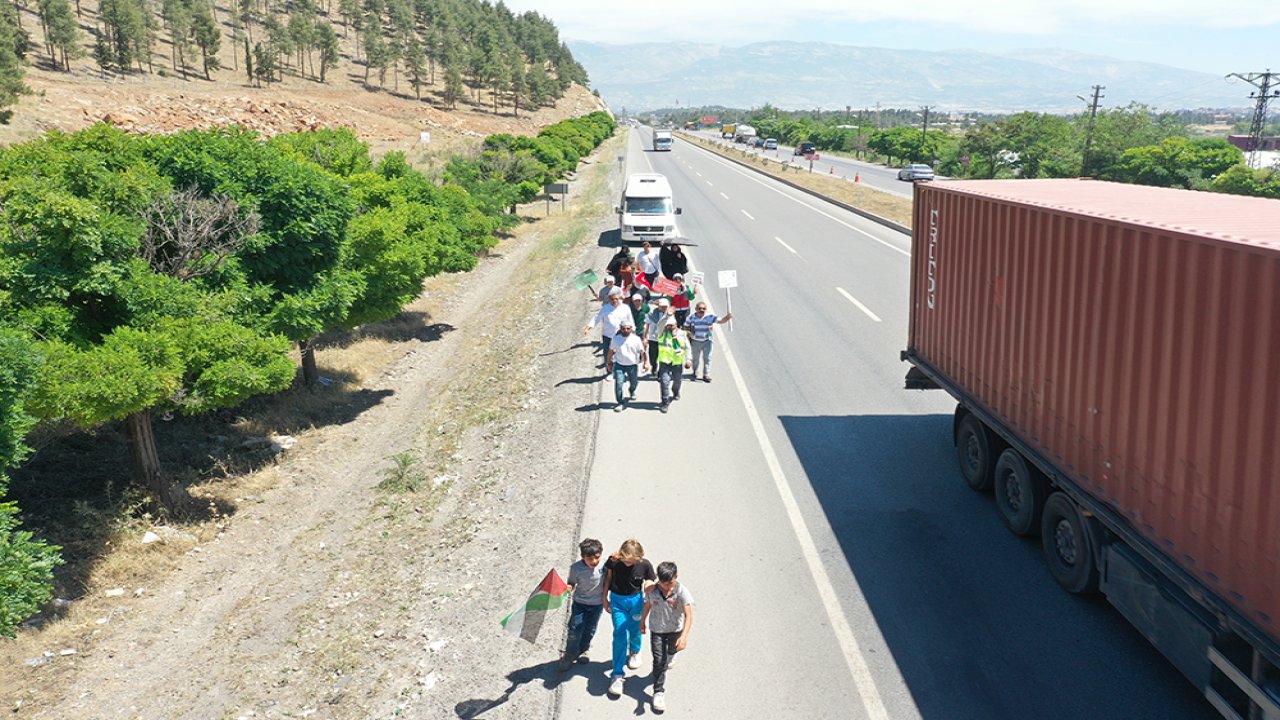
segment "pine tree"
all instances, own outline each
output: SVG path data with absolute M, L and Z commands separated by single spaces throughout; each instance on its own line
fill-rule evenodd
M 27 36 L 18 23 L 16 10 L 10 3 L 0 3 L 0 33 L 0 122 L 7 124 L 13 112 L 9 107 L 16 103 L 18 95 L 31 92 L 22 79 L 25 71 L 23 60 L 27 47 Z
M 319 81 L 322 83 L 326 82 L 326 73 L 329 68 L 336 67 L 340 59 L 340 48 L 336 34 L 329 22 L 322 20 L 317 20 L 315 27 L 316 28 L 317 48 L 320 54 L 320 74 Z
M 217 56 L 221 42 L 221 33 L 209 5 L 197 0 L 192 7 L 192 31 L 196 45 L 200 48 L 205 79 L 211 80 L 210 70 L 220 68 L 220 62 Z
M 80 44 L 80 31 L 68 0 L 40 0 L 40 15 L 45 32 L 46 44 L 50 58 L 65 71 L 70 71 L 70 61 L 83 56 L 84 51 Z
M 274 80 L 277 69 L 278 55 L 276 50 L 270 46 L 259 42 L 253 47 L 253 63 L 252 72 L 259 88 L 263 79 L 269 83 Z

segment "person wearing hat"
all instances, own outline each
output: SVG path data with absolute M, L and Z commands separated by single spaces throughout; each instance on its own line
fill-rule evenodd
M 643 340 L 648 340 L 644 331 L 648 315 L 651 310 L 643 295 L 639 293 L 633 293 L 630 298 L 630 306 L 637 336 Z
M 690 310 L 690 303 L 695 297 L 695 292 L 694 287 L 685 283 L 683 274 L 677 272 L 672 278 L 673 281 L 679 284 L 680 288 L 675 294 L 671 296 L 671 306 L 674 310 L 674 314 L 677 320 L 678 326 L 683 327 L 686 318 L 689 314 Z
M 616 404 L 613 411 L 620 412 L 625 409 L 623 390 L 624 383 L 629 384 L 628 401 L 634 401 L 638 383 L 639 369 L 648 367 L 648 357 L 645 344 L 635 332 L 635 323 L 630 317 L 621 321 L 617 334 L 612 339 L 606 358 L 606 371 L 614 376 Z
M 653 374 L 656 375 L 658 371 L 657 363 L 658 351 L 658 337 L 662 330 L 667 317 L 674 317 L 673 311 L 670 306 L 669 298 L 662 297 L 657 300 L 656 304 L 647 315 L 645 325 L 646 332 L 645 337 L 649 345 L 649 354 Z
M 611 275 L 606 275 L 604 278 L 604 284 L 598 294 L 598 299 L 602 305 L 607 305 L 607 303 L 610 291 L 617 288 L 616 279 Z
M 615 286 L 609 292 L 607 304 L 603 305 L 583 331 L 584 336 L 589 333 L 592 328 L 599 324 L 601 331 L 601 339 L 600 344 L 601 354 L 607 358 L 610 345 L 621 324 L 625 320 L 631 320 L 632 316 L 630 308 L 623 304 L 623 294 L 621 289 Z
M 689 347 L 683 331 L 679 329 L 674 314 L 664 317 L 662 330 L 658 338 L 658 375 L 661 391 L 661 404 L 659 409 L 663 414 L 667 413 L 671 402 L 679 400 L 683 370 L 690 367 L 689 356 Z

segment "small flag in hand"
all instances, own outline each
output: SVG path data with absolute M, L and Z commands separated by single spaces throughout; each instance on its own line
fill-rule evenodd
M 570 589 L 553 567 L 547 574 L 523 605 L 508 615 L 501 622 L 507 632 L 520 637 L 531 643 L 535 643 L 548 610 L 556 609 L 562 606 Z

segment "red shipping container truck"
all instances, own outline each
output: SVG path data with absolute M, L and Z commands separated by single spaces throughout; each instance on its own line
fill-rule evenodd
M 1280 200 L 1069 179 L 940 182 L 916 185 L 908 350 L 908 388 L 943 388 L 956 398 L 955 440 L 962 477 L 976 490 L 994 489 L 999 517 L 1017 534 L 1039 534 L 1050 573 L 1066 590 L 1081 593 L 1099 590 L 1230 718 L 1280 718 L 1280 435 Z

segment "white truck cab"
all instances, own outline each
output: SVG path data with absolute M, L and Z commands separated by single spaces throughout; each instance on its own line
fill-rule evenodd
M 622 243 L 657 242 L 677 235 L 676 220 L 675 216 L 681 214 L 681 209 L 674 206 L 670 183 L 664 175 L 655 173 L 629 175 L 619 204 L 614 210 L 618 213 Z

